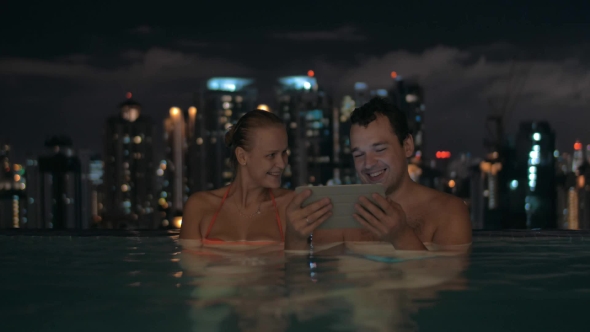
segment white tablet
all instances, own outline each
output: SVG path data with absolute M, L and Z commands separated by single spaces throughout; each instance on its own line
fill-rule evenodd
M 374 203 L 374 199 L 370 196 L 375 192 L 385 197 L 385 190 L 384 186 L 377 184 L 363 184 L 361 185 L 347 185 L 325 186 L 300 186 L 295 189 L 297 194 L 309 188 L 312 192 L 311 196 L 304 201 L 302 205 L 304 207 L 323 198 L 327 197 L 331 199 L 333 206 L 332 216 L 321 224 L 317 229 L 335 229 L 358 228 L 365 228 L 355 220 L 352 215 L 356 212 L 354 204 L 358 202 L 360 196 L 364 196 Z

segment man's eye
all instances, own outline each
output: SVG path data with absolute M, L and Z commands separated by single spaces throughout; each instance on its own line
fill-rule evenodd
M 380 148 L 382 149 L 377 149 L 376 152 L 381 152 L 386 150 L 386 148 Z

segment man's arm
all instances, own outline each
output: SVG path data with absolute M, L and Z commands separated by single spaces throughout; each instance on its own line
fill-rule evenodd
M 468 249 L 472 241 L 472 226 L 467 206 L 461 199 L 454 197 L 450 197 L 443 207 L 447 210 L 440 222 L 435 231 L 432 242 L 443 250 L 458 250 L 462 251 Z

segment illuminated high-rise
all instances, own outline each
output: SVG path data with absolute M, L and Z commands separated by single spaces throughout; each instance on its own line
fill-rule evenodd
M 425 147 L 424 122 L 424 115 L 425 109 L 423 88 L 418 84 L 404 81 L 397 73 L 393 72 L 392 77 L 395 83 L 394 88 L 390 91 L 389 96 L 396 103 L 398 107 L 406 113 L 410 131 L 412 133 L 414 141 L 414 155 L 418 158 L 423 158 Z
M 510 181 L 511 191 L 521 194 L 512 196 L 509 204 L 521 206 L 518 210 L 525 212 L 526 219 L 521 222 L 521 218 L 512 218 L 513 222 L 509 227 L 516 228 L 555 228 L 557 224 L 557 197 L 555 175 L 555 135 L 548 122 L 525 122 L 520 124 L 516 139 L 513 177 Z
M 351 128 L 350 117 L 355 108 L 360 106 L 363 104 L 359 104 L 355 101 L 363 102 L 366 100 L 358 94 L 362 94 L 363 90 L 358 88 L 366 87 L 366 83 L 363 87 L 360 83 L 355 83 L 355 99 L 348 95 L 344 97 L 341 103 L 339 115 L 335 122 L 336 126 L 334 132 L 338 134 L 338 139 L 335 146 L 335 162 L 338 166 L 340 182 L 343 184 L 356 184 L 360 182 L 356 172 L 352 155 L 350 143 L 350 130 Z
M 195 95 L 195 101 L 198 111 L 194 125 L 189 125 L 189 129 L 194 131 L 194 137 L 189 139 L 188 179 L 190 192 L 212 189 L 222 187 L 231 181 L 234 175 L 231 169 L 228 149 L 225 144 L 225 135 L 228 129 L 243 115 L 247 112 L 256 109 L 258 92 L 254 84 L 254 80 L 247 78 L 225 77 L 216 77 L 208 80 L 205 88 Z
M 166 145 L 166 159 L 161 161 L 156 175 L 163 177 L 162 186 L 158 201 L 159 209 L 165 213 L 165 217 L 162 222 L 162 227 L 180 227 L 179 219 L 182 215 L 183 207 L 188 197 L 190 190 L 189 188 L 187 154 L 189 142 L 195 139 L 194 132 L 196 121 L 197 109 L 194 107 L 190 107 L 186 115 L 179 107 L 172 107 L 169 112 L 169 117 L 164 120 L 164 138 Z
M 292 188 L 297 186 L 310 184 L 317 185 L 325 185 L 334 178 L 334 158 L 333 123 L 335 116 L 331 98 L 325 92 L 320 90 L 312 71 L 306 76 L 294 76 L 284 77 L 279 79 L 280 86 L 278 96 L 279 109 L 276 114 L 283 119 L 287 125 L 290 153 L 288 169 L 284 172 L 284 186 Z
M 17 228 L 26 227 L 27 218 L 26 217 L 25 190 L 26 183 L 24 175 L 24 168 L 18 164 L 12 164 L 10 158 L 11 146 L 7 143 L 0 142 L 0 228 Z
M 131 99 L 131 94 L 127 94 L 128 99 L 119 105 L 119 115 L 111 116 L 107 121 L 105 130 L 104 177 L 104 186 L 105 192 L 104 199 L 102 227 L 113 228 L 150 229 L 157 227 L 157 221 L 155 217 L 155 188 L 154 184 L 155 176 L 155 167 L 153 159 L 153 125 L 152 120 L 141 113 L 142 107 L 139 103 Z
M 104 193 L 103 180 L 103 174 L 104 170 L 103 163 L 101 156 L 89 150 L 79 150 L 78 153 L 81 165 L 82 193 L 82 228 L 95 228 L 101 226 Z
M 577 172 L 579 167 L 584 163 L 584 152 L 582 148 L 582 144 L 579 140 L 574 143 L 574 149 L 572 161 L 572 172 Z
M 39 189 L 37 197 L 28 197 L 38 201 L 39 219 L 35 228 L 64 229 L 80 229 L 87 228 L 88 222 L 83 217 L 82 207 L 85 196 L 82 192 L 81 164 L 79 158 L 74 152 L 71 139 L 67 137 L 55 136 L 45 141 L 46 152 L 38 158 Z M 31 206 L 30 213 L 35 213 Z M 29 169 L 33 171 L 34 167 Z

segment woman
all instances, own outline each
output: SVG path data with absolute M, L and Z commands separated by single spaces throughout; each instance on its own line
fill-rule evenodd
M 231 161 L 234 173 L 234 179 L 228 186 L 214 190 L 195 193 L 186 201 L 180 237 L 181 240 L 199 240 L 198 245 L 225 244 L 230 243 L 247 244 L 284 243 L 285 217 L 285 209 L 292 196 L 292 191 L 280 188 L 282 174 L 287 164 L 287 153 L 288 143 L 286 129 L 283 122 L 274 114 L 259 109 L 245 113 L 226 135 L 226 143 L 231 149 Z

